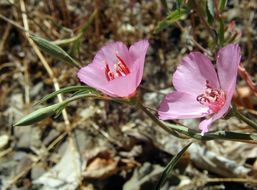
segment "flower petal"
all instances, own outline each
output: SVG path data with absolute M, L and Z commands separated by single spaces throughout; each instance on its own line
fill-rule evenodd
M 138 86 L 137 83 L 136 78 L 137 72 L 132 72 L 126 76 L 122 77 L 116 78 L 108 83 L 104 90 L 106 91 L 105 93 L 113 97 L 128 97 L 134 94 Z
M 174 119 L 198 118 L 203 117 L 209 114 L 208 112 L 209 108 L 208 107 L 203 105 L 196 101 L 196 97 L 186 93 L 180 92 L 172 92 L 165 97 L 161 103 L 160 106 L 158 110 L 159 119 L 163 120 Z
M 203 93 L 205 91 L 206 87 L 206 81 L 208 80 L 213 87 L 218 88 L 219 88 L 219 84 L 216 72 L 215 71 L 214 67 L 208 57 L 199 52 L 194 52 L 184 57 L 181 63 L 178 67 L 176 71 L 173 76 L 173 84 L 176 90 L 181 92 L 185 92 L 190 94 L 199 95 Z
M 92 63 L 88 65 L 87 66 L 82 68 L 78 71 L 77 75 L 81 82 L 82 82 L 97 89 L 98 89 L 103 86 L 107 85 L 108 81 L 106 78 L 105 74 L 105 70 L 103 64 L 96 64 Z
M 208 127 L 214 122 L 224 116 L 224 115 L 229 109 L 231 101 L 233 95 L 229 94 L 230 97 L 227 97 L 226 101 L 224 105 L 219 112 L 213 115 L 208 119 L 203 120 L 199 125 L 199 128 L 202 130 L 201 135 L 204 135 L 204 133 L 208 132 Z
M 145 58 L 147 50 L 149 46 L 149 44 L 148 40 L 141 40 L 137 42 L 130 46 L 129 51 L 130 56 L 133 63 L 133 72 L 137 72 L 136 80 L 137 86 L 139 85 L 142 79 L 144 67 Z
M 118 96 L 114 94 L 107 89 L 108 82 L 104 74 L 103 75 L 104 71 L 102 71 L 102 68 L 98 68 L 97 65 L 93 64 L 89 64 L 88 66 L 82 68 L 78 71 L 77 75 L 81 82 L 82 82 L 102 92 L 107 95 L 116 97 Z
M 82 82 L 97 89 L 110 96 L 115 97 L 127 97 L 133 94 L 140 83 L 142 78 L 143 73 L 144 61 L 147 49 L 149 45 L 148 40 L 143 40 L 138 42 L 131 46 L 130 53 L 128 49 L 123 43 L 119 42 L 110 43 L 100 49 L 97 53 L 92 63 L 80 69 L 77 75 Z M 116 55 L 122 58 L 122 59 L 128 67 L 131 72 L 125 76 L 121 76 L 114 79 L 110 81 L 107 80 L 105 73 L 105 65 L 108 64 L 111 71 L 117 63 L 118 59 Z M 138 52 L 135 52 L 135 48 L 139 48 Z M 136 53 L 140 52 L 140 54 Z
M 93 63 L 100 64 L 104 66 L 106 62 L 111 68 L 115 66 L 114 65 L 118 63 L 118 58 L 115 56 L 117 55 L 123 59 L 130 70 L 132 67 L 132 63 L 133 63 L 130 57 L 128 49 L 126 45 L 121 42 L 111 42 L 113 43 L 109 43 L 101 48 L 96 54 L 95 59 L 94 57 Z
M 131 73 L 126 76 L 117 78 L 111 81 L 107 81 L 107 80 L 102 69 L 99 65 L 93 64 L 89 64 L 89 65 L 80 69 L 78 73 L 77 74 L 78 77 L 81 81 L 89 86 L 93 87 L 106 94 L 113 97 L 128 97 L 134 93 L 135 92 L 138 85 L 137 84 L 136 77 L 137 73 Z
M 234 92 L 233 84 L 235 83 L 237 76 L 237 72 L 241 57 L 240 52 L 240 48 L 238 44 L 230 44 L 225 47 L 221 49 L 220 49 L 217 55 L 217 69 L 218 75 L 220 82 L 221 88 L 227 93 L 229 93 L 229 90 L 233 90 Z

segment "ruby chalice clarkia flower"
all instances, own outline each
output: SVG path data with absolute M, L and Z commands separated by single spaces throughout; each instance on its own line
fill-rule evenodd
M 220 49 L 216 57 L 216 66 L 212 65 L 211 61 L 203 54 L 199 52 L 193 52 L 183 58 L 181 63 L 178 67 L 173 76 L 173 85 L 176 91 L 170 93 L 165 97 L 161 103 L 158 111 L 159 119 L 164 120 L 199 118 L 206 117 L 199 125 L 199 127 L 202 131 L 202 135 L 208 131 L 208 126 L 219 118 L 223 117 L 228 110 L 229 110 L 236 83 L 237 72 L 241 57 L 240 54 L 240 46 L 235 44 L 231 44 L 221 49 Z
M 147 40 L 142 40 L 135 43 L 128 48 L 126 45 L 121 42 L 116 42 L 110 43 L 102 47 L 96 54 L 92 62 L 88 65 L 80 69 L 77 75 L 81 81 L 89 86 L 93 87 L 97 89 L 103 93 L 112 97 L 128 98 L 135 95 L 137 87 L 138 87 L 142 79 L 145 59 L 146 54 L 149 44 Z

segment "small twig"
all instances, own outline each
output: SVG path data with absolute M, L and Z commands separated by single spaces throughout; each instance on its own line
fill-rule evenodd
M 257 87 L 255 83 L 251 80 L 251 76 L 249 74 L 243 66 L 244 65 L 239 65 L 238 70 L 240 77 L 245 80 L 246 84 L 247 84 L 254 94 L 256 97 L 257 95 Z
M 52 142 L 50 142 L 52 143 L 48 145 L 47 150 L 49 151 L 58 143 L 67 135 L 67 132 L 65 131 L 60 135 Z
M 62 13 L 63 20 L 66 26 L 70 26 L 71 22 L 69 21 L 71 21 L 70 16 L 68 12 L 68 8 L 66 0 L 62 0 L 60 1 L 51 1 L 53 2 L 55 7 L 54 6 L 54 10 L 58 10 L 59 8 L 61 11 L 61 15 Z
M 207 54 L 208 56 L 212 57 L 213 56 L 212 53 L 203 47 L 193 38 L 191 38 L 191 40 L 197 48 L 201 50 Z
M 232 106 L 233 113 L 236 117 L 243 121 L 251 127 L 255 129 L 256 131 L 257 129 L 257 123 L 256 123 L 245 116 L 238 111 L 235 105 Z
M 9 35 L 10 29 L 11 29 L 11 25 L 12 24 L 8 23 L 4 33 L 1 39 L 0 46 L 0 52 L 3 52 L 5 44 L 6 41 Z
M 37 35 L 28 31 L 23 27 L 14 21 L 8 18 L 3 15 L 0 14 L 0 18 L 8 23 L 12 24 L 14 26 L 24 32 L 27 33 L 34 35 Z
M 115 145 L 119 147 L 123 147 L 121 143 L 118 141 L 117 141 L 111 137 L 108 133 L 101 129 L 95 122 L 92 121 L 90 122 L 92 126 L 104 136 L 110 143 Z
M 30 80 L 28 79 L 30 79 L 29 75 L 28 66 L 29 64 L 27 60 L 25 60 L 23 61 L 24 69 L 24 82 L 25 98 L 25 102 L 28 106 L 30 103 L 30 87 L 29 83 L 30 85 Z
M 209 56 L 212 57 L 213 56 L 211 52 L 206 49 L 194 39 L 194 33 L 193 35 L 190 39 L 195 46 L 199 49 L 204 52 Z M 183 33 L 187 32 L 187 29 L 185 28 L 177 21 L 176 23 L 175 21 L 176 24 L 180 29 Z
M 27 13 L 27 11 L 23 12 L 25 11 L 22 11 L 20 7 L 13 2 L 9 0 L 6 1 L 17 10 L 15 11 L 19 11 L 18 12 L 27 14 L 28 18 L 39 28 L 41 32 L 45 34 L 47 37 L 52 37 L 45 31 L 47 30 L 43 29 L 41 23 L 39 23 L 35 21 L 35 17 L 29 16 Z
M 9 181 L 7 183 L 4 187 L 4 189 L 9 189 L 9 188 L 12 184 L 16 183 L 17 179 L 18 180 L 30 171 L 34 165 L 36 165 L 40 160 L 39 158 L 36 160 L 30 165 L 26 167 L 17 175 Z
M 39 162 L 41 161 L 43 157 L 37 157 L 37 159 L 32 161 L 34 162 L 32 163 L 25 168 L 17 175 L 9 181 L 8 182 L 4 188 L 7 189 L 18 180 L 29 172 L 32 168 L 34 166 Z M 50 144 L 47 148 L 48 152 L 49 151 L 59 142 L 67 135 L 67 132 L 66 131 L 63 133 Z
M 207 178 L 207 183 L 214 183 L 227 182 L 231 182 L 242 183 L 246 183 L 257 184 L 257 180 L 256 179 L 246 178 L 209 178 L 208 180 Z
M 1 158 L 13 151 L 13 149 L 11 148 L 7 148 L 9 149 L 3 150 L 0 152 L 0 158 Z

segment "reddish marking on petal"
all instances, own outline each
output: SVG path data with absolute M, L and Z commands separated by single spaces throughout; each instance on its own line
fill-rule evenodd
M 108 81 L 115 79 L 114 78 L 114 74 L 110 69 L 108 64 L 105 64 L 105 74 Z
M 116 53 L 116 56 L 119 61 L 117 65 L 116 72 L 119 71 L 125 74 L 126 75 L 128 75 L 130 73 L 129 69 L 126 64 L 124 60 L 118 55 Z
M 118 63 L 114 64 L 114 71 L 111 71 L 110 67 L 109 66 L 106 61 L 104 61 L 105 63 L 105 75 L 108 81 L 114 80 L 114 79 L 119 77 L 128 75 L 130 73 L 129 69 L 126 64 L 124 60 L 119 56 L 116 53 L 117 60 L 118 58 Z

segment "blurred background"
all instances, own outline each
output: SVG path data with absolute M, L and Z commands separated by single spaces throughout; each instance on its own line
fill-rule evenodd
M 29 31 L 58 45 L 84 66 L 91 62 L 96 52 L 107 42 L 121 41 L 129 45 L 141 39 L 149 39 L 150 46 L 146 57 L 144 75 L 139 91 L 145 105 L 157 110 L 161 100 L 172 88 L 172 75 L 183 56 L 193 50 L 207 53 L 214 62 L 217 49 L 211 34 L 199 17 L 196 7 L 205 10 L 208 0 L 195 0 L 195 7 L 189 9 L 185 15 L 175 22 L 166 22 L 163 28 L 160 24 L 171 11 L 176 10 L 179 6 L 188 7 L 191 1 L 161 0 L 50 0 L 0 0 L 0 189 L 23 190 L 27 189 L 94 190 L 148 190 L 154 187 L 168 162 L 190 140 L 176 138 L 158 127 L 145 114 L 133 107 L 116 103 L 90 99 L 84 99 L 74 102 L 67 107 L 65 114 L 58 117 L 51 117 L 33 125 L 22 127 L 11 127 L 14 123 L 27 114 L 40 108 L 58 102 L 57 98 L 42 104 L 33 105 L 48 94 L 60 88 L 80 84 L 76 74 L 78 69 L 70 66 L 39 50 L 25 31 Z M 257 148 L 256 144 L 218 140 L 216 141 L 193 141 L 194 143 L 178 163 L 172 175 L 163 186 L 162 190 L 177 190 L 202 189 L 215 190 L 219 189 L 234 190 L 257 189 Z M 257 14 L 257 2 L 253 0 L 228 0 L 223 12 L 226 43 L 232 42 L 241 44 L 242 63 L 254 82 L 257 78 Z M 239 109 L 250 118 L 256 121 L 256 97 L 243 78 L 238 77 L 237 90 L 234 99 Z M 244 123 L 233 117 L 228 120 L 219 120 L 212 126 L 211 130 L 241 131 L 247 133 L 255 132 Z M 183 124 L 197 130 L 198 120 L 183 120 Z M 218 32 L 218 23 L 208 21 L 213 30 Z M 210 18 L 204 15 L 206 21 Z

